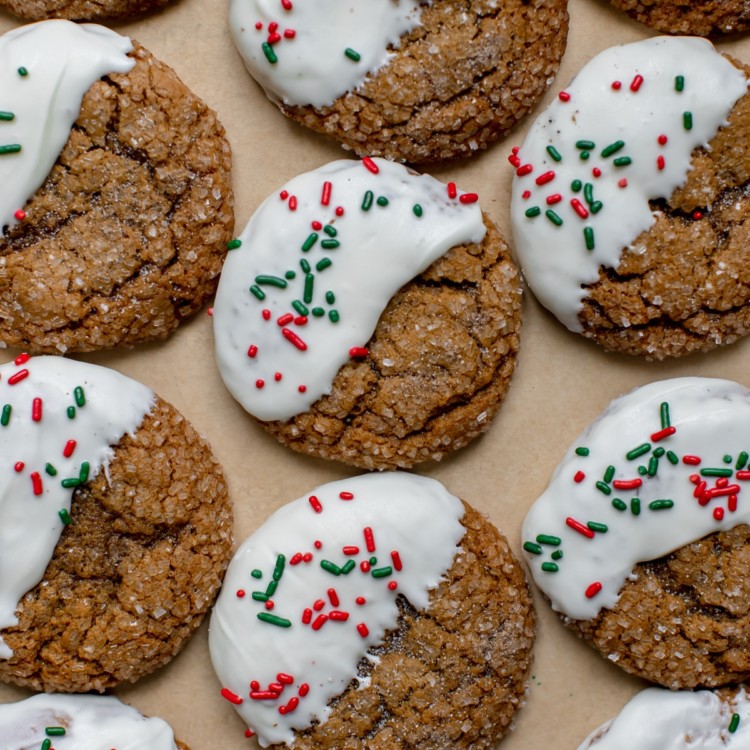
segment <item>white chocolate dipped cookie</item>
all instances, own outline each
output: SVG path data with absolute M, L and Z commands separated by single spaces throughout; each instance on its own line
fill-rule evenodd
M 209 626 L 209 647 L 224 699 L 234 706 L 262 746 L 327 749 L 365 746 L 387 740 L 396 750 L 418 747 L 429 741 L 439 746 L 489 748 L 506 732 L 523 695 L 534 632 L 534 617 L 522 572 L 498 531 L 434 480 L 395 472 L 366 475 L 324 485 L 278 510 L 235 554 Z
M 698 38 L 660 37 L 607 49 L 590 61 L 532 126 L 522 146 L 514 149 L 509 159 L 515 171 L 511 211 L 515 250 L 533 293 L 567 328 L 592 339 L 606 349 L 658 359 L 703 351 L 733 341 L 750 330 L 749 287 L 739 246 L 745 202 L 742 192 L 750 174 L 750 104 L 747 96 L 747 72 L 742 65 L 719 54 L 708 41 Z

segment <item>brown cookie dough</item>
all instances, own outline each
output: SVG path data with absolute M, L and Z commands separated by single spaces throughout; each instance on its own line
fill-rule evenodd
M 308 411 L 285 422 L 262 423 L 279 441 L 298 451 L 369 469 L 408 467 L 425 460 L 438 460 L 448 453 L 464 446 L 488 427 L 509 386 L 519 345 L 521 283 L 507 246 L 493 224 L 485 217 L 487 232 L 482 243 L 455 247 L 406 286 L 390 301 L 366 347 L 370 353 L 366 360 L 351 360 L 338 372 L 330 395 L 320 399 Z
M 124 346 L 166 337 L 188 316 L 198 311 L 214 292 L 226 248 L 234 227 L 230 148 L 216 114 L 188 90 L 171 70 L 134 42 L 137 63 L 129 74 L 106 76 L 89 89 L 68 142 L 48 178 L 24 208 L 28 217 L 0 239 L 0 344 L 35 353 L 58 353 Z
M 630 17 L 663 33 L 709 36 L 745 31 L 750 27 L 750 8 L 745 0 L 610 0 L 613 6 L 627 13 Z
M 402 38 L 388 64 L 367 78 L 361 87 L 338 98 L 330 107 L 280 106 L 283 113 L 312 130 L 333 137 L 359 156 L 381 156 L 394 160 L 418 164 L 470 156 L 504 135 L 533 108 L 556 74 L 566 44 L 568 23 L 567 0 L 508 0 L 498 3 L 487 0 L 465 0 L 456 3 L 443 0 L 422 7 L 420 26 Z
M 200 624 L 218 591 L 231 551 L 231 511 L 224 477 L 207 444 L 172 406 L 157 398 L 155 407 L 135 433 L 121 440 L 106 471 L 75 491 L 71 509 L 72 522 L 65 527 L 42 581 L 23 597 L 16 612 L 19 623 L 2 631 L 2 637 L 13 652 L 12 658 L 0 661 L 0 679 L 37 690 L 69 692 L 102 691 L 124 681 L 134 681 L 164 664 L 176 655 Z
M 0 0 L 0 7 L 5 8 L 22 19 L 29 21 L 35 21 L 53 18 L 59 18 L 82 21 L 97 20 L 107 18 L 124 18 L 165 6 L 170 0 Z

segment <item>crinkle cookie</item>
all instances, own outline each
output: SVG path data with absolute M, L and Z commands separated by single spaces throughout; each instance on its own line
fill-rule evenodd
M 512 718 L 523 701 L 534 635 L 534 614 L 523 572 L 500 533 L 484 518 L 433 480 L 408 473 L 371 474 L 324 485 L 277 511 L 235 554 L 209 626 L 210 655 L 222 685 L 221 694 L 237 711 L 263 747 L 315 750 L 386 748 L 392 750 L 490 748 L 510 729 Z
M 140 384 L 108 369 L 56 357 L 29 358 L 24 354 L 0 369 L 0 546 L 0 680 L 40 690 L 67 692 L 101 691 L 124 681 L 133 681 L 171 660 L 197 628 L 216 595 L 231 552 L 231 513 L 224 476 L 206 443 L 174 408 Z
M 747 95 L 747 68 L 717 53 L 709 42 L 696 38 L 661 37 L 609 49 L 594 58 L 533 125 L 523 145 L 509 156 L 515 170 L 511 212 L 516 253 L 533 293 L 564 325 L 610 350 L 659 359 L 703 351 L 732 342 L 750 331 L 750 275 L 745 257 L 750 169 L 750 99 Z
M 26 750 L 32 748 L 52 748 L 53 742 L 55 750 L 100 750 L 104 748 L 147 748 L 151 750 L 189 750 L 188 746 L 174 738 L 173 731 L 166 722 L 158 718 L 149 718 L 112 696 L 40 694 L 15 703 L 0 705 L 0 735 L 3 739 L 3 750 Z
M 447 1 L 387 0 L 325 0 L 314 4 L 289 0 L 232 0 L 230 7 L 231 34 L 250 72 L 285 115 L 313 130 L 332 137 L 360 156 L 375 155 L 416 164 L 473 155 L 507 132 L 534 107 L 553 79 L 566 45 L 568 23 L 567 0 L 505 0 L 501 4 L 490 0 Z
M 746 572 L 750 546 L 750 390 L 734 382 L 704 378 L 681 378 L 648 384 L 616 400 L 586 429 L 558 466 L 545 493 L 532 506 L 523 526 L 524 551 L 534 579 L 564 621 L 613 663 L 634 674 L 672 689 L 722 686 L 750 678 L 750 583 Z
M 4 91 L 0 121 L 0 176 L 4 186 L 0 199 L 0 344 L 35 353 L 95 350 L 163 338 L 212 295 L 233 227 L 230 150 L 217 117 L 179 81 L 174 72 L 137 44 L 103 27 L 58 20 L 24 26 L 0 37 L 0 90 Z
M 217 362 L 226 385 L 238 401 L 278 439 L 295 450 L 367 468 L 407 467 L 429 459 L 436 459 L 464 445 L 488 427 L 508 387 L 518 348 L 521 293 L 519 276 L 503 239 L 478 207 L 477 196 L 385 160 L 365 158 L 362 162 L 342 159 L 294 179 L 262 203 L 226 259 L 213 311 Z
M 615 718 L 593 732 L 578 750 L 629 750 L 636 747 L 640 750 L 686 750 L 693 748 L 704 750 L 740 750 L 747 747 L 750 740 L 750 699 L 744 687 L 723 689 L 717 691 L 675 692 L 657 688 L 649 688 L 638 693 Z
M 611 0 L 613 6 L 626 12 L 630 17 L 663 33 L 707 36 L 746 31 L 750 26 L 750 9 L 744 0 Z
M 0 0 L 0 7 L 4 8 L 21 18 L 28 21 L 36 21 L 45 19 L 96 20 L 108 18 L 124 18 L 149 11 L 166 5 L 169 0 Z

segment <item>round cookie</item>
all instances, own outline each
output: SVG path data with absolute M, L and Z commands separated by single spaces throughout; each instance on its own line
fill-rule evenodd
M 5 151 L 0 157 L 0 175 L 7 186 L 0 200 L 0 337 L 0 344 L 34 353 L 94 350 L 164 338 L 213 295 L 227 243 L 233 232 L 230 149 L 216 115 L 182 84 L 171 69 L 154 59 L 145 49 L 103 27 L 56 20 L 21 27 L 0 37 L 0 79 L 4 93 L 0 130 Z
M 503 239 L 478 207 L 477 197 L 383 159 L 337 161 L 294 179 L 259 207 L 225 263 L 213 311 L 218 365 L 229 391 L 282 442 L 298 451 L 367 468 L 407 467 L 429 459 L 436 459 L 464 445 L 488 427 L 508 388 L 518 348 L 521 294 L 520 279 Z
M 747 95 L 747 68 L 716 53 L 709 42 L 695 38 L 660 37 L 609 49 L 594 58 L 535 122 L 522 147 L 509 157 L 515 171 L 511 211 L 515 249 L 532 292 L 563 324 L 609 350 L 656 359 L 679 356 L 733 342 L 750 331 L 750 281 L 744 255 L 748 203 L 743 192 L 750 177 L 750 99 Z
M 317 132 L 333 137 L 360 156 L 379 156 L 415 164 L 473 155 L 507 132 L 535 106 L 556 73 L 566 44 L 568 23 L 566 0 L 507 0 L 500 4 L 486 0 L 472 0 L 460 6 L 441 0 L 427 4 L 415 0 L 336 3 L 304 3 L 231 0 L 230 27 L 235 42 L 251 74 L 286 116 Z
M 704 750 L 735 750 L 746 747 L 750 741 L 750 699 L 744 687 L 716 691 L 676 692 L 655 688 L 644 689 L 632 699 L 614 719 L 593 732 L 578 750 L 627 750 L 636 746 L 641 750 L 687 750 L 693 748 Z
M 726 34 L 745 31 L 750 27 L 750 10 L 743 0 L 610 0 L 613 6 L 626 12 L 630 17 L 663 33 L 706 36 Z
M 56 357 L 21 357 L 0 367 L 0 454 L 4 465 L 0 486 L 0 679 L 38 690 L 68 692 L 102 691 L 124 681 L 133 681 L 171 660 L 197 628 L 218 590 L 231 550 L 231 512 L 224 477 L 207 444 L 175 409 L 142 385 L 108 369 Z
M 501 534 L 474 510 L 450 494 L 436 481 L 415 475 L 395 472 L 366 475 L 328 484 L 279 509 L 235 554 L 210 622 L 209 643 L 212 660 L 222 685 L 222 696 L 235 707 L 263 747 L 326 748 L 491 748 L 510 728 L 511 719 L 523 700 L 534 634 L 534 613 L 523 573 Z
M 149 11 L 166 5 L 169 0 L 0 0 L 0 6 L 8 10 L 17 16 L 27 21 L 36 21 L 46 19 L 68 19 L 77 21 L 92 20 L 98 20 L 108 18 L 124 18 Z
M 702 378 L 681 378 L 648 384 L 616 400 L 583 433 L 558 466 L 547 489 L 533 505 L 523 524 L 524 550 L 534 578 L 562 619 L 613 663 L 634 674 L 672 689 L 722 686 L 750 678 L 750 588 L 746 574 L 750 542 L 750 484 L 750 390 L 730 381 Z
M 39 694 L 22 701 L 0 705 L 0 735 L 3 739 L 5 750 L 24 750 L 28 748 L 48 747 L 54 742 L 54 750 L 100 750 L 104 748 L 147 748 L 151 750 L 190 750 L 187 745 L 175 739 L 172 730 L 166 722 L 158 718 L 147 718 L 135 709 L 110 696 Z

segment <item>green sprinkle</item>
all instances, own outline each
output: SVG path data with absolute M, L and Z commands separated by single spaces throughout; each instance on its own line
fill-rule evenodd
M 661 446 L 654 449 L 653 454 L 656 458 L 660 458 L 665 455 L 666 450 Z
M 684 129 L 688 131 L 692 130 L 693 124 L 693 117 L 691 112 L 687 111 L 683 113 L 683 125 Z
M 300 259 L 300 266 L 304 273 L 310 273 L 311 269 L 311 265 L 305 258 L 301 258 L 303 259 Z
M 632 162 L 632 158 L 625 156 L 619 157 L 613 160 L 613 165 L 616 167 L 621 167 L 630 165 Z
M 658 470 L 658 458 L 652 456 L 649 460 L 648 468 L 647 470 L 650 477 L 655 476 Z
M 61 727 L 46 727 L 45 732 L 49 737 L 56 736 L 65 736 L 66 732 L 65 728 Z
M 340 242 L 335 239 L 326 239 L 321 241 L 321 247 L 324 249 L 334 249 L 340 247 Z
M 729 455 L 724 455 L 723 458 L 723 462 L 727 464 L 733 463 L 732 462 L 733 460 L 731 456 Z
M 649 503 L 649 509 L 655 511 L 669 509 L 674 506 L 674 501 L 670 499 L 658 499 Z
M 575 449 L 575 451 L 576 455 L 584 457 L 588 456 L 590 453 L 590 449 L 586 447 L 580 446 Z
M 611 487 L 602 481 L 598 481 L 595 486 L 605 495 L 610 495 L 612 491 Z
M 541 214 L 541 208 L 537 206 L 529 207 L 525 212 L 525 216 L 531 218 L 535 218 Z
M 584 198 L 587 203 L 590 204 L 593 202 L 593 185 L 590 183 L 586 183 L 584 186 Z
M 266 593 L 259 591 L 254 591 L 251 596 L 253 600 L 257 601 L 264 602 L 268 601 L 269 597 Z
M 619 511 L 625 511 L 627 508 L 627 504 L 619 498 L 613 498 L 611 503 L 614 508 Z
M 335 302 L 335 296 L 333 292 L 331 291 L 327 291 L 325 295 L 326 302 L 329 304 L 334 304 Z
M 274 51 L 272 47 L 268 42 L 264 42 L 261 46 L 264 54 L 270 64 L 275 64 L 278 62 L 278 58 Z
M 257 618 L 262 621 L 277 626 L 286 628 L 291 627 L 292 624 L 290 620 L 265 612 L 257 612 Z
M 557 162 L 562 162 L 562 157 L 555 147 L 550 145 L 546 147 L 546 150 L 552 159 Z
M 7 154 L 15 153 L 19 153 L 22 149 L 21 144 L 8 144 L 0 146 L 0 155 Z
M 632 498 L 630 506 L 632 515 L 636 516 L 640 515 L 641 509 L 641 502 L 639 498 Z
M 44 739 L 42 743 L 40 749 L 41 750 L 50 750 L 52 744 L 50 739 Z
M 372 191 L 369 190 L 365 192 L 361 206 L 362 210 L 367 211 L 371 208 L 374 199 L 374 195 Z
M 622 149 L 625 145 L 624 141 L 619 140 L 614 142 L 603 149 L 601 153 L 601 156 L 606 158 L 614 154 Z
M 423 213 L 423 209 L 421 205 L 419 204 L 415 204 L 412 208 L 414 215 L 418 217 L 422 217 Z
M 615 473 L 615 467 L 611 464 L 606 470 L 603 479 L 605 483 L 610 483 L 614 477 Z
M 252 285 L 248 290 L 259 300 L 264 300 L 266 296 L 265 292 L 257 285 Z
M 325 314 L 325 310 L 320 307 L 316 307 L 312 309 L 312 313 L 314 317 L 323 317 Z
M 0 416 L 0 424 L 4 427 L 8 426 L 11 416 L 12 410 L 12 406 L 9 404 L 5 404 L 2 409 L 2 413 Z
M 66 478 L 61 481 L 61 487 L 68 489 L 78 487 L 82 482 L 77 478 Z
M 580 191 L 582 189 L 583 185 L 582 181 L 578 179 L 575 179 L 571 184 L 571 190 L 576 193 Z
M 595 243 L 594 232 L 593 228 L 589 227 L 584 227 L 583 232 L 586 249 L 590 251 L 595 250 Z
M 559 567 L 556 563 L 552 562 L 545 562 L 541 564 L 541 569 L 545 572 L 559 572 Z
M 660 405 L 660 417 L 662 430 L 671 426 L 670 421 L 670 415 L 669 406 L 668 402 L 662 402 Z
M 83 407 L 86 402 L 84 391 L 81 386 L 77 386 L 74 390 L 74 396 L 75 402 L 78 407 Z
M 329 224 L 328 224 L 324 226 L 323 231 L 328 235 L 331 237 L 336 237 L 337 235 L 337 231 L 333 225 Z
M 320 236 L 316 232 L 312 232 L 306 239 L 302 245 L 300 249 L 304 252 L 308 252 L 315 244 Z
M 701 476 L 720 477 L 731 477 L 733 473 L 733 469 L 715 468 L 704 468 L 700 470 Z
M 556 536 L 540 534 L 536 536 L 537 543 L 554 546 L 559 546 L 561 543 L 561 538 Z
M 591 522 L 587 522 L 587 527 L 591 530 L 595 532 L 602 533 L 606 533 L 608 530 L 608 526 L 602 523 L 590 521 Z
M 595 148 L 595 142 L 588 140 L 580 140 L 575 143 L 576 148 L 583 150 L 587 150 L 589 151 Z
M 241 240 L 240 240 L 236 238 L 229 241 L 226 246 L 228 251 L 229 250 L 234 250 L 239 248 L 242 244 Z
M 592 214 L 596 214 L 600 211 L 604 204 L 600 201 L 594 201 L 594 202 L 590 204 L 590 210 Z
M 331 321 L 331 322 L 335 323 L 339 322 L 340 318 L 340 316 L 337 310 L 333 309 L 329 311 L 328 316 Z
M 551 555 L 552 560 L 558 560 L 563 558 L 563 551 L 558 549 L 559 550 L 555 550 Z
M 676 465 L 680 462 L 678 457 L 673 451 L 669 450 L 668 452 L 667 450 L 666 456 L 668 460 L 671 464 Z
M 279 581 L 283 573 L 285 565 L 286 558 L 283 554 L 279 554 L 278 556 L 273 574 L 273 578 L 275 581 Z
M 337 565 L 327 560 L 321 560 L 320 567 L 332 574 L 338 576 L 341 574 L 341 568 Z
M 523 545 L 523 549 L 531 554 L 540 555 L 543 551 L 541 546 L 530 541 L 526 541 Z
M 371 575 L 375 578 L 381 578 L 389 576 L 392 574 L 393 570 L 391 566 L 387 566 L 378 568 L 371 570 Z
M 66 411 L 68 419 L 75 419 L 76 415 L 76 410 L 74 406 L 69 406 Z
M 352 48 L 346 48 L 344 51 L 344 55 L 351 60 L 358 63 L 361 59 L 361 55 Z
M 282 278 L 270 275 L 258 275 L 255 279 L 256 284 L 261 285 L 266 285 L 273 286 L 278 288 L 283 289 L 287 287 L 287 281 Z
M 51 463 L 47 463 L 45 466 L 45 472 L 50 476 L 56 476 L 58 472 L 56 468 Z
M 265 593 L 269 598 L 273 596 L 277 590 L 278 584 L 278 580 L 271 580 L 268 585 Z
M 285 273 L 285 278 L 288 280 L 292 280 L 296 278 L 296 273 L 294 270 L 290 270 Z
M 372 567 L 373 566 L 377 564 L 377 558 L 374 556 L 369 559 L 369 562 Z
M 58 514 L 61 521 L 64 525 L 68 525 L 73 521 L 67 509 L 64 508 L 60 510 L 59 509 Z
M 579 158 L 585 161 L 589 159 L 590 157 L 590 152 L 588 151 L 581 151 Z
M 387 206 L 389 202 L 387 198 L 384 196 L 379 196 L 376 201 L 377 205 L 383 207 Z
M 730 723 L 728 727 L 728 733 L 735 733 L 739 726 L 740 722 L 740 715 L 735 712 L 732 716 Z
M 557 213 L 550 209 L 545 212 L 546 217 L 556 226 L 560 226 L 564 223 L 562 219 Z
M 742 451 L 739 455 L 737 460 L 736 469 L 739 470 L 743 469 L 746 466 L 749 456 L 748 452 Z
M 306 274 L 304 287 L 303 300 L 306 304 L 310 304 L 313 298 L 314 282 L 315 278 L 313 274 Z
M 254 569 L 251 573 L 251 576 L 256 579 L 261 579 L 263 574 L 262 575 L 262 571 L 258 569 Z
M 633 449 L 626 454 L 626 458 L 629 460 L 634 460 L 647 453 L 651 450 L 651 445 L 648 443 L 644 443 L 639 446 Z
M 18 74 L 22 77 L 26 77 L 28 74 L 28 69 L 22 66 L 17 69 Z
M 356 566 L 355 560 L 349 559 L 341 568 L 341 574 L 346 575 L 350 573 Z
M 0 111 L 0 121 L 12 121 L 15 117 L 14 113 L 5 111 Z
M 637 470 L 640 475 L 643 476 L 647 474 L 648 470 L 645 466 L 641 465 L 639 465 Z
M 89 476 L 90 466 L 89 462 L 84 461 L 81 465 L 79 473 L 79 481 L 84 484 L 88 479 Z
M 680 75 L 675 77 L 675 90 L 679 92 L 683 92 L 685 81 L 684 76 Z
M 320 272 L 331 266 L 334 263 L 328 258 L 322 258 L 315 266 L 316 270 Z
M 299 300 L 295 300 L 291 303 L 296 312 L 303 316 L 307 316 L 309 313 L 309 308 L 305 305 Z

